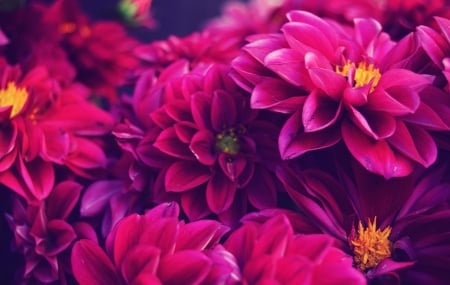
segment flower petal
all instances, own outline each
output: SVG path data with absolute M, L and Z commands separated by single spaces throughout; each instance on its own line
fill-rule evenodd
M 194 188 L 206 182 L 211 178 L 211 174 L 209 168 L 199 164 L 197 162 L 185 161 L 176 161 L 169 167 L 165 176 L 165 186 L 168 192 L 183 192 Z
M 235 182 L 233 182 L 226 176 L 220 172 L 215 172 L 212 176 L 207 185 L 206 192 L 206 197 L 209 208 L 212 212 L 216 213 L 220 213 L 229 208 L 233 201 L 236 191 L 237 186 Z

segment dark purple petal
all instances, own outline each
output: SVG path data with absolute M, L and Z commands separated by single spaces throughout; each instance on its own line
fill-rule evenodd
M 249 202 L 257 209 L 263 209 L 272 208 L 276 207 L 277 203 L 277 196 L 276 187 L 273 175 L 264 168 L 260 166 L 257 166 L 253 175 L 251 179 L 245 188 L 247 192 Z
M 94 216 L 99 214 L 103 211 L 105 211 L 109 201 L 111 198 L 113 196 L 120 192 L 123 188 L 123 182 L 119 181 L 99 180 L 90 185 L 85 191 L 82 198 L 81 203 L 80 212 L 81 216 L 86 217 Z
M 72 250 L 71 259 L 72 270 L 75 278 L 80 285 L 91 285 L 96 284 L 107 285 L 120 284 L 120 280 L 118 275 L 116 272 L 112 263 L 103 250 L 95 243 L 89 240 L 79 240 L 74 246 Z
M 70 214 L 78 202 L 82 188 L 82 185 L 72 181 L 64 181 L 55 186 L 53 190 L 46 201 L 47 205 L 46 213 L 49 220 L 56 219 L 60 219 L 65 220 Z
M 233 201 L 237 188 L 236 183 L 231 181 L 227 176 L 219 171 L 213 174 L 207 185 L 206 192 L 206 199 L 210 210 L 215 213 L 220 213 L 224 211 L 229 208 Z
M 22 178 L 29 190 L 33 195 L 36 199 L 41 200 L 46 198 L 51 192 L 53 188 L 55 178 L 54 174 L 54 170 L 52 164 L 48 162 L 43 161 L 40 159 L 36 159 L 32 161 L 25 164 L 23 160 L 19 158 L 19 172 Z
M 211 212 L 208 207 L 206 200 L 206 189 L 199 189 L 200 187 L 183 193 L 181 197 L 181 205 L 185 212 L 187 216 L 190 220 L 198 220 L 207 216 L 212 213 Z
M 247 164 L 251 163 L 244 157 L 239 155 L 235 156 L 231 156 L 227 154 L 223 153 L 221 153 L 220 155 L 219 153 L 218 161 L 221 168 L 223 172 L 228 178 L 231 181 L 235 182 L 239 178 L 246 168 Z
M 190 149 L 199 162 L 206 165 L 212 165 L 215 163 L 217 155 L 215 145 L 216 137 L 215 139 L 214 134 L 207 130 L 199 130 L 192 138 L 192 140 L 189 146 Z
M 165 176 L 165 186 L 167 191 L 178 192 L 183 192 L 194 188 L 208 181 L 211 177 L 211 173 L 209 167 L 204 166 L 196 162 L 186 161 L 176 161 L 169 167 Z
M 194 158 L 193 154 L 189 149 L 188 144 L 181 142 L 176 133 L 175 128 L 169 128 L 164 130 L 163 130 L 157 138 L 153 145 L 161 151 L 169 155 L 173 156 L 177 158 L 190 160 Z
M 237 113 L 236 104 L 232 96 L 226 92 L 221 90 L 217 90 L 212 94 L 211 113 L 211 121 L 213 129 L 218 132 L 222 131 L 234 126 L 236 122 L 237 117 Z
M 46 226 L 47 230 L 46 237 L 42 240 L 42 244 L 37 243 L 36 247 L 36 251 L 42 255 L 47 256 L 54 256 L 59 254 L 68 248 L 76 238 L 76 235 L 73 228 L 66 221 L 60 220 L 50 220 Z M 32 234 L 33 231 L 29 232 Z

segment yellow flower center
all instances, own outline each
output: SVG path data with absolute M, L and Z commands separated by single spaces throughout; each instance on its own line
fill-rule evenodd
M 360 62 L 356 68 L 356 63 L 348 61 L 343 67 L 336 66 L 336 73 L 337 73 L 351 79 L 354 87 L 361 87 L 366 85 L 371 84 L 370 92 L 373 91 L 379 82 L 381 75 L 379 69 L 374 67 L 374 64 L 368 64 L 365 62 Z
M 237 128 L 230 128 L 216 135 L 216 148 L 222 152 L 225 153 L 232 155 L 235 155 L 239 153 L 240 146 L 239 141 L 239 135 L 243 134 L 247 130 L 243 127 L 241 126 Z
M 391 256 L 391 243 L 388 238 L 391 232 L 391 227 L 387 227 L 383 230 L 377 229 L 376 220 L 376 216 L 373 221 L 368 220 L 368 226 L 364 227 L 360 221 L 359 223 L 357 236 L 350 240 L 354 253 L 354 261 L 357 267 L 364 271 L 375 267 L 383 260 Z
M 6 89 L 0 89 L 0 107 L 12 107 L 10 115 L 10 118 L 12 118 L 21 112 L 28 98 L 28 93 L 26 89 L 17 87 L 14 82 L 8 82 Z

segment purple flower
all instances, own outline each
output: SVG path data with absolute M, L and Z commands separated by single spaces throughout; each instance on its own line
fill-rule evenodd
M 250 43 L 244 47 L 244 53 L 233 61 L 234 79 L 241 86 L 251 92 L 251 108 L 264 109 L 289 115 L 281 130 L 278 142 L 282 159 L 293 159 L 310 151 L 332 147 L 342 140 L 353 156 L 368 170 L 388 178 L 409 175 L 417 163 L 428 168 L 437 158 L 437 147 L 429 131 L 447 131 L 450 127 L 450 118 L 438 116 L 442 101 L 447 101 L 446 95 L 432 87 L 430 77 L 415 73 L 401 66 L 407 65 L 399 55 L 404 53 L 410 42 L 396 44 L 382 31 L 379 23 L 372 19 L 355 18 L 354 27 L 341 26 L 332 21 L 322 19 L 305 11 L 293 11 L 288 14 L 289 22 L 282 27 L 282 34 L 256 35 L 250 38 Z
M 238 89 L 228 76 L 224 67 L 213 65 L 203 74 L 191 74 L 183 78 L 184 86 L 191 86 L 191 89 L 182 89 L 177 100 L 169 101 L 160 108 L 151 114 L 151 118 L 162 130 L 153 144 L 159 150 L 172 158 L 170 165 L 162 171 L 156 182 L 155 188 L 163 188 L 166 192 L 180 194 L 182 207 L 190 219 L 198 219 L 212 213 L 217 214 L 228 224 L 238 220 L 247 210 L 247 202 L 258 209 L 276 206 L 276 180 L 273 174 L 274 167 L 279 160 L 276 144 L 278 129 L 273 123 L 258 117 L 258 112 L 250 109 L 248 97 Z
M 229 236 L 224 245 L 236 257 L 242 272 L 243 284 L 366 284 L 366 280 L 362 274 L 352 267 L 352 258 L 336 247 L 334 238 L 324 234 L 294 234 L 291 224 L 285 215 L 280 214 L 273 217 L 261 224 L 250 222 L 246 222 Z
M 344 173 L 340 167 L 339 181 L 326 173 L 318 170 L 308 170 L 296 173 L 293 169 L 279 169 L 278 174 L 289 194 L 308 220 L 313 221 L 322 231 L 339 239 L 344 250 L 353 256 L 355 266 L 365 273 L 371 284 L 420 284 L 445 284 L 450 278 L 449 272 L 443 268 L 449 261 L 450 212 L 448 208 L 450 195 L 450 185 L 444 181 L 444 168 L 434 168 L 423 175 L 418 171 L 407 177 L 387 180 L 366 171 L 354 162 L 353 174 Z

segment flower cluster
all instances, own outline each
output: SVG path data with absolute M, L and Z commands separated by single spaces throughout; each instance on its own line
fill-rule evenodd
M 450 2 L 442 0 L 416 1 L 339 0 L 335 1 L 259 0 L 227 1 L 218 15 L 190 34 L 153 38 L 151 33 L 166 29 L 158 20 L 158 7 L 152 0 L 117 0 L 115 12 L 106 20 L 88 13 L 84 4 L 75 0 L 10 0 L 0 4 L 0 237 L 1 276 L 10 284 L 78 284 L 85 285 L 162 284 L 438 284 L 450 284 Z

